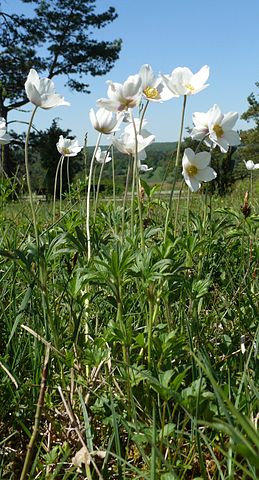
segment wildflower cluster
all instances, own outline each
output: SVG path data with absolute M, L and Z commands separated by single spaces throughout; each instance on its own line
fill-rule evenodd
M 142 127 L 146 124 L 144 117 L 149 102 L 161 102 L 182 96 L 186 98 L 202 91 L 208 86 L 209 68 L 206 64 L 196 74 L 186 67 L 177 67 L 169 74 L 163 74 L 155 75 L 150 65 L 144 63 L 137 74 L 129 76 L 124 83 L 108 81 L 107 98 L 101 98 L 97 100 L 98 111 L 91 108 L 89 113 L 92 126 L 101 134 L 109 135 L 113 134 L 111 142 L 120 152 L 131 156 L 135 159 L 139 172 L 143 173 L 152 170 L 147 165 L 140 162 L 146 158 L 145 148 L 153 142 L 156 137 Z M 236 146 L 240 144 L 240 136 L 233 128 L 238 118 L 238 112 L 222 113 L 218 105 L 214 104 L 207 112 L 194 112 L 193 117 L 194 126 L 191 132 L 192 139 L 202 142 L 212 150 L 217 147 L 225 154 L 230 146 Z M 216 178 L 217 174 L 210 166 L 211 152 L 195 153 L 189 148 L 184 153 L 182 160 L 182 175 L 189 188 L 194 192 L 200 188 L 202 182 L 206 182 Z M 62 105 L 70 105 L 62 96 L 56 93 L 53 81 L 47 78 L 40 79 L 36 71 L 32 68 L 25 83 L 25 89 L 29 100 L 37 107 L 47 109 Z M 72 142 L 67 139 L 60 138 L 57 144 L 58 151 L 65 156 L 75 156 L 81 149 L 76 139 Z M 7 143 L 12 139 L 6 132 L 4 119 L 1 119 L 0 130 L 0 143 Z M 99 144 L 97 148 L 98 154 L 94 156 L 96 161 L 107 163 L 105 154 L 100 153 Z M 136 118 L 131 111 L 137 106 L 141 112 L 141 116 Z M 249 161 L 245 163 L 247 170 L 257 169 Z M 126 121 L 126 126 L 118 138 L 115 135 Z M 144 108 L 142 101 L 147 101 Z
M 148 102 L 161 102 L 182 96 L 187 97 L 200 92 L 208 86 L 207 82 L 209 75 L 209 68 L 206 64 L 195 74 L 187 67 L 177 67 L 169 74 L 161 74 L 156 77 L 150 65 L 144 64 L 140 69 L 138 74 L 129 76 L 123 84 L 108 81 L 107 98 L 101 98 L 96 102 L 100 109 L 95 113 L 91 108 L 90 119 L 93 126 L 97 131 L 107 134 L 117 131 L 123 120 L 128 123 L 118 139 L 113 136 L 112 143 L 119 151 L 137 158 L 137 165 L 140 172 L 146 172 L 150 170 L 147 165 L 141 164 L 141 160 L 145 159 L 145 148 L 155 140 L 155 136 L 143 128 L 144 116 Z M 218 146 L 222 152 L 227 152 L 229 146 L 240 145 L 239 135 L 233 129 L 238 117 L 237 112 L 230 112 L 224 115 L 218 106 L 214 105 L 207 113 L 197 112 L 193 114 L 194 127 L 191 133 L 191 138 L 203 143 L 212 149 Z M 217 174 L 209 165 L 211 158 L 211 152 L 195 153 L 188 148 L 184 153 L 182 160 L 182 173 L 185 181 L 189 188 L 194 192 L 200 188 L 202 182 L 207 182 L 216 178 Z M 139 106 L 145 100 L 146 106 L 142 106 L 140 118 L 133 118 L 132 109 Z

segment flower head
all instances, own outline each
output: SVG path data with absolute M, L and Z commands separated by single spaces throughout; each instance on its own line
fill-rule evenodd
M 137 135 L 135 136 L 134 128 L 132 123 L 131 123 L 125 127 L 124 132 L 119 139 L 114 138 L 112 141 L 113 145 L 122 153 L 135 156 L 136 152 L 136 146 L 138 154 L 143 151 L 141 156 L 141 160 L 145 158 L 144 149 L 149 145 L 155 140 L 155 136 L 146 130 L 142 130 L 138 133 L 139 126 L 137 126 Z
M 163 80 L 168 88 L 173 94 L 177 96 L 182 95 L 193 95 L 199 92 L 208 86 L 206 82 L 209 76 L 209 67 L 205 64 L 195 75 L 188 67 L 179 67 L 173 70 L 170 75 L 162 75 Z
M 248 160 L 248 161 L 243 160 L 245 165 L 247 169 L 247 170 L 251 171 L 254 170 L 259 169 L 259 163 L 257 163 L 255 164 L 252 160 Z
M 4 145 L 9 143 L 12 139 L 12 137 L 7 133 L 6 132 L 6 122 L 4 118 L 2 116 L 0 119 L 0 144 Z
M 211 157 L 210 153 L 206 152 L 200 152 L 196 154 L 194 152 L 191 148 L 187 148 L 184 152 L 182 163 L 183 170 L 182 171 L 183 176 L 186 183 L 192 192 L 196 192 L 200 187 L 202 182 L 207 182 L 212 180 L 216 178 L 217 174 L 209 165 Z
M 153 170 L 153 167 L 147 167 L 149 166 L 145 164 L 141 164 L 140 162 L 139 169 L 140 173 L 146 173 Z
M 240 144 L 240 139 L 239 134 L 232 129 L 238 118 L 238 112 L 229 112 L 226 114 L 222 114 L 218 105 L 214 104 L 214 106 L 205 113 L 201 112 L 197 112 L 193 114 L 193 119 L 194 127 L 191 133 L 191 138 L 198 140 L 204 140 L 204 143 L 208 146 L 216 147 L 217 144 L 222 152 L 227 152 L 229 146 L 235 146 Z
M 114 132 L 117 131 L 123 118 L 123 114 L 120 114 L 116 116 L 110 111 L 109 111 L 105 108 L 99 108 L 95 113 L 94 109 L 90 109 L 90 113 L 89 114 L 92 125 L 95 129 L 101 133 L 105 134 L 109 134 Z
M 114 146 L 122 153 L 135 156 L 136 150 L 136 145 L 135 138 L 134 136 L 130 134 L 125 132 L 121 137 L 117 139 L 115 137 L 112 141 Z M 137 137 L 137 151 L 138 153 L 145 149 L 145 148 L 155 140 L 155 136 L 153 135 L 149 135 L 148 137 L 144 138 L 142 135 L 138 134 Z
M 56 144 L 58 152 L 62 155 L 68 157 L 73 157 L 77 155 L 82 149 L 83 147 L 79 145 L 78 140 L 76 139 L 72 140 L 67 138 L 65 138 L 61 135 L 57 144 Z
M 36 106 L 40 107 L 44 109 L 49 109 L 61 105 L 69 105 L 71 104 L 63 99 L 65 98 L 56 93 L 54 83 L 51 79 L 46 78 L 40 79 L 37 72 L 33 69 L 31 69 L 28 75 L 27 79 L 25 83 L 25 89 L 28 99 Z
M 97 101 L 97 106 L 102 107 L 108 109 L 106 110 L 118 112 L 126 110 L 129 108 L 133 108 L 139 104 L 141 100 L 142 92 L 142 82 L 141 77 L 137 74 L 138 75 L 129 76 L 127 80 L 123 84 L 117 83 L 113 83 L 112 81 L 108 81 L 108 89 L 107 94 L 109 98 L 108 99 L 102 98 Z
M 145 64 L 140 68 L 139 75 L 142 81 L 142 91 L 145 98 L 150 101 L 159 102 L 170 99 L 175 96 L 167 87 L 164 82 L 161 76 L 155 77 L 152 68 L 149 64 Z
M 95 157 L 96 162 L 100 164 L 104 164 L 109 163 L 112 159 L 111 154 L 110 156 L 109 151 L 105 150 L 102 151 L 100 147 L 98 147 Z

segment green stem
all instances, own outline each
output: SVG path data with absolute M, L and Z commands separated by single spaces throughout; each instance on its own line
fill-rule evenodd
M 97 210 L 98 200 L 99 195 L 100 185 L 101 180 L 104 167 L 104 163 L 102 163 L 99 175 L 98 180 L 96 191 L 95 203 L 94 214 L 94 222 L 95 224 Z
M 141 113 L 140 124 L 139 128 L 139 132 L 141 132 L 143 122 L 144 118 L 149 102 L 149 100 L 147 100 L 145 105 Z
M 152 348 L 153 330 L 153 326 L 157 316 L 159 303 L 159 295 L 157 299 L 156 297 L 155 305 L 152 300 L 149 300 L 149 311 L 148 332 L 148 369 L 151 370 L 152 364 Z
M 92 157 L 91 161 L 90 166 L 88 181 L 87 197 L 86 202 L 86 229 L 87 249 L 87 253 L 88 261 L 90 260 L 91 254 L 91 250 L 90 229 L 90 194 L 92 177 L 94 161 L 97 150 L 99 146 L 102 134 L 103 133 L 99 133 L 99 134 L 94 151 Z
M 116 190 L 115 173 L 115 166 L 114 149 L 112 144 L 111 148 L 112 164 L 112 172 L 113 190 L 113 197 L 114 213 L 116 210 Z
M 190 231 L 190 222 L 189 217 L 190 201 L 190 190 L 188 187 L 187 196 L 187 200 L 186 204 L 187 212 L 186 217 L 187 215 L 187 234 L 189 237 Z
M 53 225 L 55 222 L 55 218 L 56 202 L 56 198 L 57 182 L 58 174 L 61 163 L 65 157 L 62 155 L 59 160 L 56 170 L 54 184 L 53 201 L 53 211 L 52 215 L 53 221 Z
M 177 225 L 179 209 L 181 196 L 183 187 L 184 181 L 182 181 L 181 187 L 178 195 L 176 208 L 175 213 L 175 218 L 174 231 L 174 235 L 176 235 L 177 231 Z
M 171 218 L 172 208 L 172 203 L 173 195 L 177 179 L 178 168 L 179 164 L 180 156 L 180 151 L 182 140 L 185 113 L 187 97 L 188 96 L 184 95 L 182 110 L 181 121 L 179 136 L 177 148 L 176 159 L 174 171 L 174 176 L 173 183 L 170 195 L 169 204 L 167 211 L 166 219 L 165 222 L 164 241 L 166 240 L 169 222 L 170 216 Z
M 205 184 L 204 189 L 205 189 L 204 196 L 204 202 L 203 221 L 203 227 L 205 230 L 206 220 L 207 222 L 208 205 L 208 189 L 207 184 Z
M 63 167 L 64 159 L 65 157 L 63 156 L 60 167 L 60 206 L 59 204 L 60 217 L 61 219 L 62 211 L 62 195 L 63 179 Z
M 70 174 L 69 170 L 70 164 L 70 157 L 67 157 L 67 178 L 68 188 L 68 192 L 69 204 L 71 204 L 71 196 L 70 179 Z
M 92 179 L 93 195 L 93 200 L 95 203 L 96 199 L 96 192 L 95 188 L 96 182 L 96 172 L 97 166 L 95 163 L 94 165 L 92 177 L 93 181 Z
M 132 187 L 131 196 L 131 234 L 133 237 L 134 229 L 134 205 L 135 193 L 135 189 L 136 165 L 136 160 L 133 156 L 133 160 L 132 179 L 132 184 L 131 189 Z
M 251 170 L 250 177 L 250 199 L 252 205 L 253 199 L 253 173 Z
M 152 334 L 153 320 L 154 306 L 152 301 L 149 301 L 149 310 L 148 329 L 148 369 L 151 370 L 152 351 Z
M 154 400 L 153 399 L 152 406 L 152 442 L 151 457 L 150 476 L 150 480 L 156 480 L 157 476 L 156 475 L 156 459 L 157 455 L 156 450 L 157 438 L 156 415 L 156 405 Z
M 120 327 L 122 334 L 123 332 L 123 338 L 125 335 L 125 326 L 123 322 L 123 317 L 122 313 L 123 309 L 122 308 L 122 303 L 120 299 L 117 303 L 117 311 L 116 322 Z M 125 343 L 123 341 L 122 345 L 122 349 L 123 359 L 126 369 L 128 361 L 127 360 L 127 355 Z
M 127 197 L 128 193 L 129 179 L 130 176 L 132 159 L 130 157 L 129 161 L 127 173 L 126 179 L 125 190 L 123 199 L 122 212 L 122 227 L 121 231 L 122 237 L 122 239 L 124 235 L 125 221 L 125 213 Z
M 35 239 L 37 246 L 39 246 L 39 238 L 37 226 L 36 217 L 33 201 L 32 192 L 31 186 L 29 169 L 28 152 L 29 138 L 32 125 L 35 114 L 38 107 L 36 105 L 34 109 L 35 110 L 33 110 L 29 124 L 25 142 L 25 165 L 27 184 L 29 196 L 30 205 L 31 209 L 33 224 L 34 225 Z
M 134 222 L 134 195 L 135 185 L 136 183 L 137 191 L 137 196 L 139 216 L 139 225 L 140 229 L 141 245 L 143 251 L 145 247 L 144 236 L 143 222 L 142 215 L 142 208 L 140 196 L 140 184 L 138 164 L 138 143 L 136 126 L 133 115 L 132 110 L 131 113 L 131 118 L 133 126 L 135 138 L 135 151 L 133 169 L 132 193 L 131 218 L 131 232 L 133 236 Z

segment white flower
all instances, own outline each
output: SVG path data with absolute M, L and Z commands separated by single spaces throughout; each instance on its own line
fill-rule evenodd
M 232 129 L 238 118 L 238 112 L 228 112 L 227 114 L 223 115 L 218 105 L 214 104 L 214 106 L 205 113 L 201 112 L 195 112 L 193 115 L 193 122 L 195 126 L 191 133 L 191 138 L 198 140 L 204 140 L 204 143 L 208 146 L 216 147 L 217 144 L 222 152 L 227 152 L 229 146 L 235 146 L 240 144 L 240 138 L 238 133 Z
M 252 160 L 248 160 L 248 161 L 243 160 L 245 165 L 247 169 L 247 170 L 251 171 L 254 170 L 259 169 L 259 163 L 257 163 L 255 164 Z
M 217 174 L 209 165 L 211 157 L 210 153 L 206 152 L 200 152 L 196 154 L 194 152 L 191 148 L 187 148 L 184 152 L 182 163 L 183 170 L 182 171 L 183 176 L 186 183 L 192 192 L 196 192 L 200 187 L 202 182 L 207 182 L 212 180 L 216 178 Z
M 67 138 L 65 138 L 61 135 L 57 144 L 56 144 L 58 152 L 62 155 L 68 157 L 73 157 L 77 155 L 82 149 L 83 147 L 79 145 L 78 140 L 76 139 L 72 140 Z
M 140 163 L 139 168 L 140 173 L 145 173 L 153 170 L 153 167 L 147 167 L 149 166 L 145 164 L 141 164 Z
M 137 134 L 136 139 L 133 132 L 125 130 L 129 127 L 126 127 L 124 132 L 119 139 L 113 138 L 112 142 L 115 147 L 122 153 L 135 156 L 136 152 L 136 145 L 137 147 L 137 153 L 141 152 L 149 145 L 155 140 L 155 136 L 151 134 L 145 130 L 141 130 L 141 134 Z M 142 160 L 145 157 L 142 155 Z M 136 144 L 137 141 L 137 146 Z
M 108 90 L 107 94 L 109 98 L 108 99 L 102 98 L 97 101 L 97 105 L 111 111 L 123 111 L 129 108 L 133 108 L 139 104 L 141 100 L 142 92 L 142 81 L 139 75 L 129 76 L 127 80 L 123 84 L 117 83 L 113 83 L 112 81 L 108 81 Z
M 31 69 L 28 75 L 27 79 L 25 83 L 25 89 L 28 99 L 36 106 L 40 107 L 44 109 L 49 109 L 61 105 L 69 105 L 71 104 L 63 99 L 65 98 L 56 93 L 54 83 L 51 79 L 46 78 L 40 79 L 37 73 L 34 69 Z
M 6 132 L 6 122 L 4 118 L 2 117 L 0 117 L 0 144 L 4 145 L 9 143 L 12 139 L 12 137 L 7 133 Z
M 147 120 L 145 118 L 141 123 L 141 120 L 137 117 L 132 120 L 132 118 L 130 118 L 127 120 L 127 124 L 124 129 L 124 132 L 134 135 L 136 128 L 136 132 L 139 133 L 142 133 L 143 131 L 142 127 L 146 125 L 147 124 Z M 141 128 L 141 132 L 140 131 L 140 126 Z M 150 134 L 149 131 L 148 134 Z M 134 120 L 134 125 L 133 123 Z M 134 127 L 135 124 L 135 128 Z
M 209 67 L 205 64 L 195 75 L 188 67 L 179 67 L 174 69 L 170 75 L 162 75 L 163 80 L 168 88 L 173 94 L 177 96 L 182 95 L 193 95 L 199 92 L 208 86 L 206 82 L 209 76 Z
M 170 99 L 175 96 L 167 87 L 164 82 L 161 76 L 155 77 L 152 68 L 149 64 L 145 64 L 140 68 L 139 75 L 142 80 L 142 91 L 145 98 L 150 101 L 154 101 L 159 102 Z
M 103 152 L 99 146 L 98 148 L 95 157 L 96 162 L 100 164 L 104 164 L 109 163 L 112 159 L 111 154 L 110 156 L 109 151 L 105 150 Z
M 114 132 L 117 131 L 123 118 L 123 115 L 120 115 L 116 116 L 110 111 L 109 111 L 105 108 L 99 108 L 96 113 L 93 108 L 91 108 L 89 114 L 92 125 L 95 129 L 101 133 L 105 134 L 109 134 Z

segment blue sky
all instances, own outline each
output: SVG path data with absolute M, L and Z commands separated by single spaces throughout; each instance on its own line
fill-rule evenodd
M 178 66 L 187 66 L 195 73 L 206 63 L 210 68 L 209 87 L 196 95 L 188 97 L 185 127 L 192 126 L 192 113 L 196 111 L 206 111 L 216 102 L 223 112 L 236 111 L 240 114 L 248 108 L 247 97 L 252 91 L 256 91 L 255 82 L 259 80 L 259 0 L 186 0 L 181 2 L 173 0 L 96 0 L 97 9 L 102 11 L 112 5 L 116 8 L 119 17 L 112 24 L 97 32 L 98 39 L 111 40 L 120 37 L 123 42 L 120 57 L 111 71 L 105 76 L 87 79 L 91 90 L 91 95 L 74 93 L 64 86 L 65 78 L 60 77 L 55 80 L 56 90 L 71 103 L 71 107 L 60 107 L 47 111 L 38 111 L 35 121 L 36 126 L 41 129 L 48 128 L 53 118 L 60 118 L 60 126 L 65 129 L 69 127 L 81 142 L 88 131 L 88 145 L 94 144 L 98 135 L 91 126 L 89 118 L 89 110 L 96 107 L 96 99 L 107 96 L 107 80 L 124 82 L 128 76 L 137 73 L 142 64 L 149 63 L 155 72 L 169 73 Z M 182 101 L 180 97 L 161 104 L 151 104 L 147 111 L 148 128 L 156 137 L 156 141 L 175 141 L 178 137 Z M 29 12 L 29 5 L 24 5 L 18 0 L 2 0 L 2 10 Z M 21 114 L 15 112 L 11 119 L 29 120 L 29 113 Z M 239 120 L 236 128 L 243 129 L 248 128 L 249 124 Z M 21 127 L 13 123 L 12 128 L 17 129 Z

